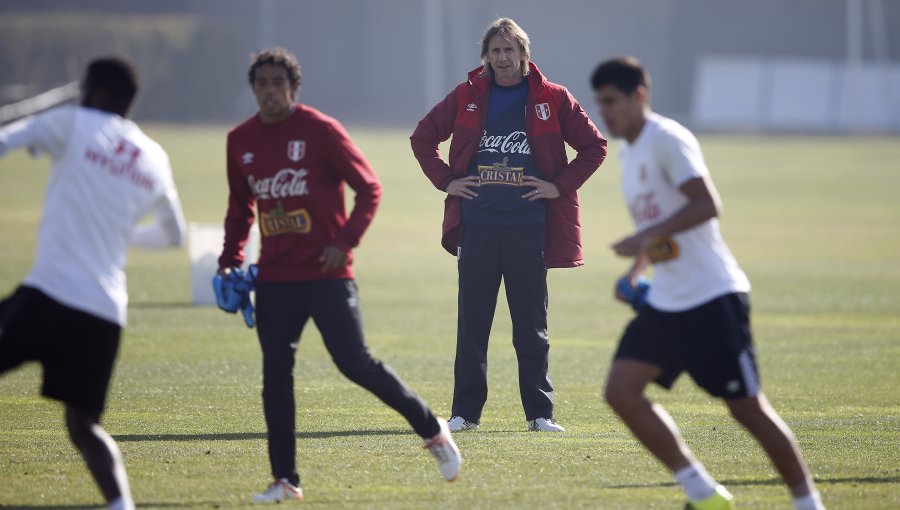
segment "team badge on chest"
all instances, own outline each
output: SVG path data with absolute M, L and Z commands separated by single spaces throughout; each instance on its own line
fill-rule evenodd
M 287 155 L 290 160 L 295 162 L 299 161 L 305 157 L 306 142 L 301 140 L 293 140 L 288 142 L 287 149 Z
M 549 104 L 547 103 L 540 103 L 535 106 L 536 113 L 539 119 L 545 121 L 549 119 L 551 114 Z

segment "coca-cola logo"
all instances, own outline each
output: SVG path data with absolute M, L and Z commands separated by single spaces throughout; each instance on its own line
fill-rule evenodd
M 637 224 L 641 224 L 655 220 L 660 216 L 661 212 L 660 206 L 655 199 L 655 193 L 651 192 L 637 195 L 632 201 L 630 208 L 632 216 Z
M 258 180 L 252 175 L 248 177 L 248 182 L 255 195 L 258 200 L 269 199 L 277 199 L 296 196 L 302 196 L 310 194 L 307 182 L 305 178 L 308 175 L 309 171 L 305 169 L 296 169 L 286 168 L 279 171 L 272 177 L 268 177 Z
M 485 130 L 480 143 L 478 152 L 486 152 L 508 154 L 517 154 L 530 155 L 531 153 L 526 134 L 524 131 L 514 131 L 506 135 L 488 136 Z

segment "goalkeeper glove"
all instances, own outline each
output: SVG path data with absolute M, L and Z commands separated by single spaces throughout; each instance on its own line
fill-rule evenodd
M 642 275 L 638 277 L 635 285 L 633 285 L 627 276 L 619 279 L 616 285 L 617 292 L 628 302 L 635 311 L 639 311 L 646 303 L 646 299 L 651 285 L 651 280 Z
M 224 311 L 230 313 L 235 313 L 241 305 L 241 293 L 236 288 L 237 282 L 243 281 L 244 278 L 242 269 L 234 268 L 223 276 L 217 272 L 212 281 L 213 288 L 218 307 Z
M 254 264 L 249 266 L 247 271 L 244 275 L 242 282 L 244 285 L 241 287 L 246 287 L 246 291 L 242 299 L 240 308 L 244 321 L 248 328 L 253 328 L 255 324 L 254 306 L 249 293 L 255 289 L 255 284 L 258 273 L 258 267 Z
M 247 326 L 251 328 L 255 325 L 253 304 L 249 293 L 254 290 L 258 268 L 252 264 L 245 274 L 240 268 L 235 268 L 225 275 L 216 274 L 212 281 L 213 288 L 217 304 L 219 308 L 229 313 L 236 313 L 239 309 Z

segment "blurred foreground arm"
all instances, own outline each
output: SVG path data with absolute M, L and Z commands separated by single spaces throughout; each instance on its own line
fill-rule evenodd
M 32 156 L 37 156 L 42 152 L 47 153 L 52 157 L 57 158 L 64 152 L 69 133 L 74 122 L 74 106 L 64 106 L 47 111 L 38 115 L 22 119 L 0 128 L 0 158 L 10 151 L 22 147 L 27 147 Z
M 720 203 L 717 191 L 711 181 L 705 178 L 694 178 L 683 184 L 680 188 L 681 192 L 687 197 L 688 201 L 684 206 L 667 219 L 621 240 L 611 246 L 617 255 L 625 257 L 634 257 L 646 252 L 658 239 L 669 237 L 674 234 L 691 228 L 717 216 L 720 210 Z
M 185 229 L 185 223 L 179 199 L 174 186 L 170 186 L 166 194 L 152 212 L 153 219 L 150 223 L 137 226 L 130 241 L 134 245 L 144 248 L 157 249 L 180 246 L 183 242 Z

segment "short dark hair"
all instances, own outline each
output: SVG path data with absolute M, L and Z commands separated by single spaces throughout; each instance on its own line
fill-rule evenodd
M 137 73 L 133 65 L 126 58 L 117 56 L 95 58 L 89 63 L 84 82 L 84 97 L 89 98 L 97 92 L 102 92 L 103 104 L 99 105 L 102 109 L 116 113 L 122 116 L 126 116 L 134 100 L 139 88 Z
M 610 85 L 627 94 L 633 93 L 640 85 L 649 90 L 651 85 L 651 79 L 649 74 L 635 57 L 626 56 L 606 60 L 595 69 L 591 79 L 591 83 L 594 90 Z
M 287 73 L 291 87 L 295 89 L 300 86 L 301 78 L 301 73 L 300 66 L 294 54 L 282 47 L 271 47 L 263 50 L 257 53 L 251 54 L 251 64 L 248 73 L 248 79 L 251 86 L 254 85 L 256 69 L 264 65 L 271 65 L 283 67 Z

